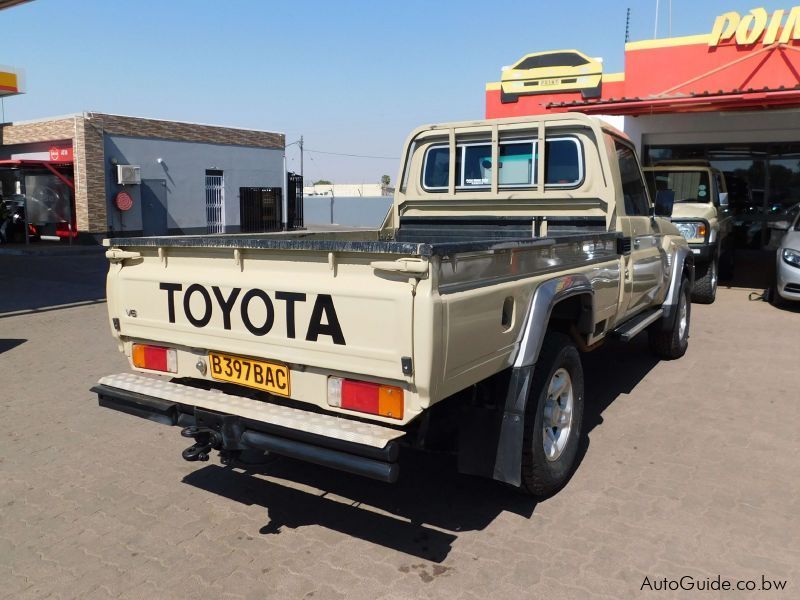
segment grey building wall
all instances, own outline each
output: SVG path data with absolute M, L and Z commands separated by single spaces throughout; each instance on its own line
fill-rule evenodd
M 166 181 L 167 201 L 167 224 L 170 233 L 204 233 L 207 223 L 205 204 L 205 173 L 207 169 L 220 170 L 224 172 L 225 223 L 227 231 L 239 231 L 239 187 L 283 187 L 283 152 L 279 149 L 262 148 L 111 135 L 106 135 L 104 139 L 108 226 L 116 232 L 137 232 L 142 230 L 142 206 L 140 185 L 121 186 L 116 183 L 116 169 L 112 163 L 113 158 L 120 164 L 132 164 L 141 166 L 141 179 L 162 179 Z M 134 208 L 122 214 L 113 204 L 114 196 L 124 188 L 134 198 Z
M 342 197 L 320 196 L 304 196 L 304 224 L 309 225 L 321 225 L 334 224 L 363 227 L 376 227 L 381 225 L 393 201 L 392 196 L 380 197 Z M 333 210 L 333 220 L 331 220 L 331 206 Z

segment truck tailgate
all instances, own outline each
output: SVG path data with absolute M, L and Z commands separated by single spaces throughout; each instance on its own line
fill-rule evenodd
M 376 270 L 369 264 L 373 261 L 401 258 L 395 255 L 356 253 L 336 255 L 326 252 L 274 250 L 237 250 L 199 247 L 162 249 L 142 247 L 125 250 L 118 247 L 108 252 L 111 259 L 107 293 L 112 324 L 120 336 L 273 360 L 292 365 L 306 365 L 329 370 L 354 372 L 393 379 L 404 379 L 401 358 L 412 357 L 413 307 L 414 298 L 408 277 Z

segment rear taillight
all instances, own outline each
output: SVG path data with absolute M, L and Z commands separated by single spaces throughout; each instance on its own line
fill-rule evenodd
M 397 419 L 403 419 L 404 399 L 403 388 L 335 377 L 328 377 L 328 404 L 335 407 Z
M 132 344 L 132 357 L 134 366 L 146 369 L 173 373 L 177 373 L 177 353 L 175 349 L 149 345 L 139 344 Z

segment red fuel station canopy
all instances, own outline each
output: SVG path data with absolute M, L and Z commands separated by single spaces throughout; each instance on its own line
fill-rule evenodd
M 530 70 L 530 76 L 544 75 L 543 86 L 519 70 L 520 62 L 512 68 L 514 77 L 523 79 L 522 83 L 510 82 L 505 74 L 502 81 L 486 85 L 486 117 L 496 118 L 556 112 L 580 111 L 591 114 L 636 115 L 666 113 L 747 110 L 800 107 L 800 6 L 789 10 L 778 10 L 770 15 L 763 9 L 754 9 L 744 16 L 732 11 L 718 16 L 709 34 L 631 42 L 625 45 L 625 73 L 603 74 L 599 94 L 596 89 L 589 97 L 579 89 L 564 90 L 566 81 L 575 82 L 574 76 L 565 69 L 561 78 L 557 71 Z M 508 100 L 509 85 L 515 85 L 523 92 Z

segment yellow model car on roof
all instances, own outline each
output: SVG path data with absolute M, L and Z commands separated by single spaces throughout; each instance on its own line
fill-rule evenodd
M 561 50 L 528 54 L 511 67 L 503 67 L 501 78 L 501 103 L 517 102 L 518 96 L 559 92 L 580 91 L 583 98 L 595 98 L 600 96 L 602 73 L 602 60 L 589 57 L 576 50 Z

